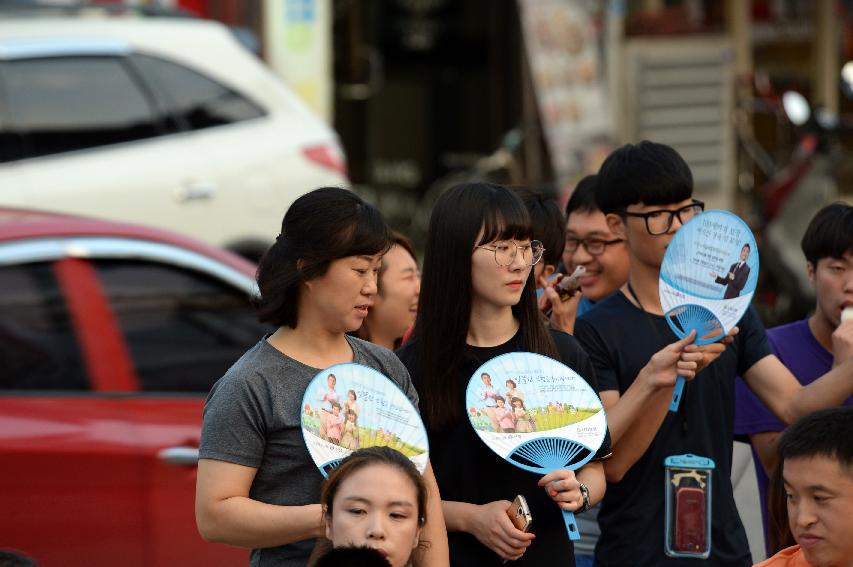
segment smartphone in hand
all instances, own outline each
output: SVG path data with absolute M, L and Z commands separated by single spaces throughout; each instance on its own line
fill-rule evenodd
M 506 512 L 515 527 L 521 531 L 526 532 L 530 529 L 532 522 L 532 516 L 526 500 L 524 496 L 519 494 L 515 498 Z

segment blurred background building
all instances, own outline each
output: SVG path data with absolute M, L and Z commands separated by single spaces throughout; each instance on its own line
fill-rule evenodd
M 48 6 L 76 16 L 95 9 L 216 19 L 230 26 L 244 44 L 257 53 L 340 137 L 353 187 L 379 205 L 392 224 L 421 242 L 433 201 L 446 188 L 459 181 L 479 178 L 538 187 L 566 201 L 577 178 L 594 171 L 613 146 L 646 138 L 673 145 L 692 166 L 697 196 L 711 208 L 730 209 L 744 217 L 760 236 L 765 272 L 780 284 L 763 285 L 759 305 L 768 325 L 803 314 L 812 305 L 797 244 L 807 221 L 820 205 L 851 192 L 847 129 L 853 91 L 841 78 L 844 65 L 853 55 L 849 1 L 831 0 L 314 0 L 132 0 L 108 2 L 5 0 L 0 6 Z M 787 92 L 799 93 L 800 115 L 792 120 L 782 101 Z
M 798 242 L 815 210 L 835 199 L 853 200 L 850 129 L 853 107 L 853 0 L 140 0 L 80 2 L 72 0 L 0 0 L 0 205 L 34 206 L 34 192 L 84 186 L 101 191 L 97 205 L 113 198 L 124 214 L 145 211 L 150 218 L 123 218 L 129 222 L 157 223 L 188 234 L 198 224 L 198 237 L 254 258 L 270 243 L 260 236 L 225 239 L 225 224 L 212 213 L 215 205 L 233 222 L 238 208 L 247 209 L 235 235 L 248 226 L 272 239 L 286 204 L 313 184 L 346 183 L 378 205 L 394 227 L 423 242 L 433 201 L 454 183 L 478 179 L 537 187 L 565 203 L 578 179 L 597 170 L 603 158 L 617 145 L 649 139 L 674 146 L 692 166 L 697 196 L 710 207 L 732 210 L 750 223 L 760 243 L 762 274 L 755 302 L 767 327 L 804 317 L 814 304 Z M 18 99 L 36 109 L 30 132 L 17 128 L 10 78 L 13 61 L 50 58 L 34 43 L 14 43 L 22 31 L 4 19 L 51 16 L 90 20 L 195 18 L 221 21 L 299 97 L 287 96 L 265 80 L 255 58 L 226 44 L 234 41 L 219 25 L 198 37 L 221 47 L 189 50 L 189 32 L 178 26 L 154 43 L 173 42 L 161 55 L 183 51 L 163 86 L 187 92 L 186 116 L 158 112 L 158 89 L 145 88 L 136 46 L 152 48 L 152 32 L 128 31 L 126 41 L 82 44 L 79 30 L 72 51 L 58 40 L 50 43 L 69 57 L 93 54 L 114 57 L 118 74 L 159 124 L 143 136 L 136 132 L 142 111 L 125 116 L 111 107 L 115 131 L 88 132 L 95 141 L 70 139 L 74 120 L 57 110 L 63 124 L 44 124 L 51 117 L 37 108 L 43 101 L 26 90 Z M 70 91 L 74 82 L 97 86 L 71 72 L 41 68 L 42 60 L 31 73 L 34 80 Z M 115 156 L 148 142 L 171 145 L 165 154 L 149 152 L 135 175 Z M 171 192 L 161 202 L 179 201 L 180 216 L 172 221 L 154 196 L 153 183 L 164 178 Z M 40 126 L 63 145 L 29 155 Z M 254 134 L 258 116 L 270 116 L 271 137 Z M 77 214 L 97 214 L 74 193 Z M 208 177 L 223 164 L 231 167 L 217 180 Z M 75 169 L 51 168 L 67 157 Z M 760 543 L 752 541 L 755 559 L 762 556 Z M 761 525 L 753 505 L 752 527 Z M 241 92 L 241 84 L 253 86 L 257 92 Z M 235 68 L 249 75 L 237 82 Z M 99 78 L 116 91 L 116 81 Z M 25 202 L 12 201 L 12 188 Z M 110 132 L 124 137 L 103 141 Z M 271 164 L 258 165 L 263 153 Z

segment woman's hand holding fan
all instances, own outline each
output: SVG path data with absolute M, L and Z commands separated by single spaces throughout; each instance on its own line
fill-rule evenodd
M 580 489 L 580 482 L 576 477 L 574 471 L 566 469 L 560 469 L 547 474 L 538 481 L 538 485 L 544 488 L 549 497 L 553 499 L 560 507 L 563 511 L 574 512 L 583 506 L 583 498 Z
M 567 502 L 570 495 L 559 495 L 567 489 L 572 490 L 576 481 L 573 471 L 581 468 L 594 457 L 607 436 L 606 416 L 598 395 L 583 378 L 571 369 L 557 361 L 539 354 L 516 352 L 495 357 L 480 367 L 470 379 L 466 392 L 466 408 L 471 424 L 482 441 L 492 450 L 512 465 L 544 476 L 540 482 L 545 484 L 555 481 L 552 498 L 558 503 Z M 499 408 L 507 403 L 515 409 L 535 416 L 535 427 L 523 429 L 502 427 L 496 429 L 487 415 L 489 409 L 481 406 L 477 393 L 486 377 L 498 383 L 511 379 L 525 397 L 498 398 L 497 403 Z M 572 510 L 578 507 L 560 505 L 569 538 L 576 541 L 580 536 Z

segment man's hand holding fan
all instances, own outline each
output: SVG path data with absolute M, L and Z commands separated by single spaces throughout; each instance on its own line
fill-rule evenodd
M 660 271 L 659 296 L 666 320 L 673 332 L 682 340 L 693 335 L 691 348 L 685 347 L 685 352 L 703 352 L 697 371 L 720 354 L 735 332 L 736 325 L 748 308 L 757 283 L 759 262 L 756 242 L 749 228 L 739 217 L 724 211 L 711 210 L 697 215 L 680 228 L 668 245 Z M 670 409 L 677 412 L 683 391 L 686 375 L 676 378 Z M 696 349 L 701 346 L 716 344 L 717 348 Z

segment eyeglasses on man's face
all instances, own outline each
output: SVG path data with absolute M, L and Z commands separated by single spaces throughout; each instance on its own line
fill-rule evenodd
M 607 246 L 621 242 L 624 240 L 619 238 L 610 240 L 605 240 L 597 238 L 581 239 L 567 236 L 565 246 L 565 251 L 571 253 L 576 252 L 581 244 L 589 255 L 596 256 L 603 254 L 605 251 Z
M 541 242 L 537 240 L 533 240 L 528 244 L 518 244 L 511 240 L 494 241 L 492 248 L 481 244 L 474 248 L 490 251 L 494 253 L 495 261 L 498 265 L 503 267 L 511 265 L 519 252 L 522 259 L 527 266 L 533 266 L 541 259 L 545 249 Z
M 674 210 L 663 209 L 644 212 L 642 213 L 623 210 L 621 212 L 624 216 L 644 218 L 647 232 L 652 235 L 661 235 L 666 233 L 671 229 L 674 217 L 677 217 L 682 225 L 697 215 L 704 211 L 704 202 L 694 199 L 692 203 Z

